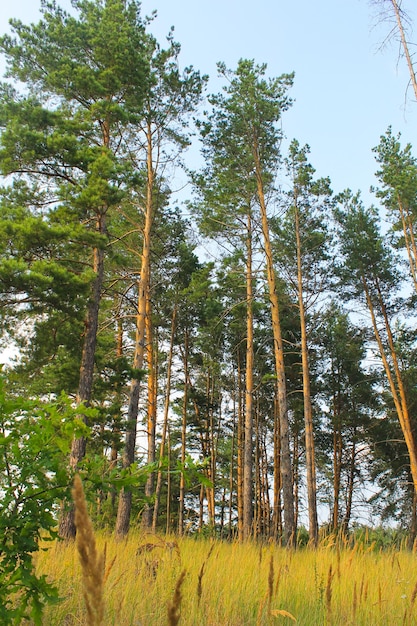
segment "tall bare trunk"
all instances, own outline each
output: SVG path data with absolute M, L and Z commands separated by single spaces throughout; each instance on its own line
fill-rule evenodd
M 145 213 L 145 219 L 143 235 L 142 258 L 140 276 L 138 283 L 138 296 L 136 316 L 136 328 L 135 349 L 133 363 L 133 368 L 137 373 L 131 383 L 127 416 L 125 443 L 122 464 L 124 469 L 129 468 L 135 461 L 135 454 L 137 430 L 137 422 L 140 387 L 140 372 L 143 366 L 146 343 L 146 331 L 147 299 L 149 298 L 150 278 L 151 232 L 153 222 L 154 210 L 153 204 L 154 172 L 152 158 L 152 131 L 149 123 L 147 131 L 147 187 Z M 129 530 L 132 499 L 132 493 L 130 489 L 122 488 L 119 497 L 118 510 L 116 524 L 116 537 L 120 539 L 126 536 Z
M 255 407 L 254 414 L 254 485 L 252 535 L 255 540 L 262 534 L 262 478 L 260 442 L 259 415 L 258 406 Z
M 117 464 L 119 454 L 120 426 L 122 399 L 122 393 L 123 383 L 118 380 L 114 390 L 114 398 L 116 409 L 112 426 L 112 442 L 110 456 L 109 470 L 113 470 Z M 123 324 L 122 319 L 119 315 L 117 322 L 116 358 L 119 359 L 123 356 Z M 116 503 L 117 493 L 115 487 L 111 487 L 108 497 L 111 502 L 111 510 L 112 516 L 116 514 Z
M 157 406 L 157 360 L 154 339 L 151 305 L 151 301 L 149 297 L 147 300 L 146 331 L 147 342 L 146 351 L 146 356 L 148 372 L 148 391 L 147 414 L 147 461 L 149 465 L 155 463 L 156 453 L 155 446 Z M 151 505 L 147 501 L 142 518 L 142 525 L 145 530 L 150 530 L 152 526 L 153 511 Z M 150 500 L 154 491 L 155 473 L 150 471 L 145 486 L 145 497 Z
M 254 158 L 257 186 L 257 192 L 261 214 L 262 229 L 266 261 L 267 280 L 271 310 L 275 363 L 277 379 L 278 398 L 281 442 L 281 471 L 284 513 L 284 528 L 287 545 L 293 545 L 295 540 L 294 500 L 292 476 L 290 445 L 290 434 L 288 414 L 286 383 L 282 335 L 280 319 L 280 313 L 272 251 L 261 167 L 256 141 L 254 147 Z
M 237 414 L 236 409 L 237 405 L 236 398 L 236 394 L 238 390 L 237 386 L 235 381 L 233 393 L 233 422 L 232 441 L 230 457 L 229 484 L 229 502 L 228 513 L 229 517 L 228 524 L 228 536 L 230 540 L 232 537 L 232 523 L 234 499 L 234 483 L 235 461 L 235 457 L 237 434 Z
M 293 456 L 294 460 L 293 465 L 293 474 L 294 496 L 294 508 L 295 528 L 299 527 L 298 526 L 299 512 L 299 507 L 300 503 L 299 498 L 299 460 L 300 456 L 299 447 L 299 433 L 298 428 L 295 427 L 293 437 Z
M 165 397 L 163 421 L 159 459 L 159 466 L 156 483 L 152 527 L 153 532 L 156 532 L 157 527 L 161 492 L 162 488 L 162 470 L 167 440 L 170 400 L 171 386 L 172 366 L 174 347 L 174 342 L 177 318 L 177 307 L 175 306 L 173 311 L 171 323 L 171 330 L 170 345 L 167 366 L 167 373 Z
M 296 238 L 298 299 L 301 334 L 301 347 L 303 390 L 305 432 L 308 506 L 309 528 L 309 535 L 310 541 L 313 545 L 317 545 L 318 537 L 317 498 L 316 475 L 315 452 L 313 422 L 310 385 L 310 374 L 305 309 L 303 293 L 302 254 L 299 221 L 299 211 L 297 206 L 295 206 L 295 230 Z
M 252 532 L 253 514 L 253 396 L 253 382 L 254 354 L 253 341 L 254 337 L 253 320 L 253 287 L 252 264 L 252 233 L 251 216 L 249 210 L 248 215 L 246 249 L 247 256 L 246 267 L 246 343 L 245 412 L 244 443 L 243 462 L 243 516 L 242 539 L 245 540 L 249 538 Z
M 240 348 L 239 346 L 237 355 L 238 365 L 237 380 L 238 392 L 237 390 L 238 396 L 237 439 L 237 501 L 238 523 L 238 535 L 239 539 L 243 539 L 243 513 L 244 509 L 243 500 L 243 491 L 244 469 L 243 459 L 244 457 L 244 427 L 245 417 L 243 407 L 242 373 L 241 362 Z
M 342 525 L 342 532 L 347 533 L 351 518 L 352 513 L 353 501 L 353 497 L 355 481 L 356 449 L 356 428 L 352 438 L 352 447 L 350 453 L 348 469 L 347 486 L 346 504 L 346 508 L 344 517 Z
M 171 447 L 170 426 L 168 421 L 167 426 L 167 452 L 166 456 L 167 460 L 167 485 L 166 524 L 166 534 L 168 535 L 171 530 L 171 505 L 172 493 L 171 470 L 170 472 L 171 464 Z
M 277 394 L 275 394 L 274 401 L 274 455 L 273 474 L 274 478 L 273 489 L 273 533 L 272 535 L 275 541 L 280 540 L 282 535 L 282 525 L 281 502 L 281 474 L 280 461 L 281 457 L 280 442 L 280 427 L 278 403 L 277 398 Z
M 339 506 L 341 483 L 342 457 L 343 449 L 343 443 L 341 429 L 341 422 L 340 389 L 334 392 L 333 403 L 333 501 L 332 524 L 332 529 L 335 533 L 339 527 L 340 517 Z
M 104 273 L 104 250 L 96 247 L 93 252 L 93 268 L 95 276 L 93 284 L 84 325 L 84 338 L 80 369 L 79 381 L 76 402 L 88 406 L 91 400 L 93 381 L 99 314 L 102 292 Z M 61 504 L 61 509 L 59 519 L 59 536 L 65 540 L 72 540 L 76 537 L 75 512 L 73 503 L 64 500 Z M 84 458 L 86 451 L 86 441 L 84 437 L 73 438 L 71 448 L 69 462 L 70 467 L 75 470 L 80 461 Z M 99 216 L 97 223 L 97 231 L 101 234 L 105 234 L 105 212 Z M 86 421 L 84 416 L 80 414 L 81 420 Z
M 186 455 L 186 440 L 187 418 L 188 390 L 188 380 L 189 376 L 188 369 L 189 347 L 189 332 L 187 328 L 184 337 L 183 361 L 184 375 L 184 381 L 183 404 L 182 412 L 181 435 L 181 460 L 182 466 L 184 466 Z M 179 506 L 178 525 L 178 532 L 180 536 L 183 534 L 184 528 L 185 487 L 185 476 L 183 471 L 181 471 L 180 480 Z
M 208 511 L 209 519 L 209 523 L 214 529 L 216 522 L 216 510 L 215 501 L 216 487 L 217 465 L 217 447 L 218 435 L 216 427 L 215 429 L 214 399 L 214 395 L 216 391 L 216 380 L 214 375 L 209 375 L 207 383 L 207 391 L 208 420 L 209 457 L 209 479 L 212 485 L 207 488 Z M 221 424 L 221 415 L 217 423 Z
M 261 441 L 261 465 L 260 463 L 261 471 L 262 515 L 262 535 L 266 538 L 271 536 L 271 513 L 270 490 L 268 466 L 268 458 L 266 438 L 264 434 Z

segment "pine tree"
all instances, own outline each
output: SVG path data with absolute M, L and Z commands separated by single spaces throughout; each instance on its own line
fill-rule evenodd
M 298 303 L 301 336 L 300 336 L 306 459 L 310 542 L 315 545 L 318 539 L 317 496 L 317 488 L 312 395 L 311 390 L 311 374 L 309 350 L 309 331 L 317 302 L 325 296 L 325 291 L 330 285 L 331 273 L 329 265 L 330 236 L 328 231 L 327 222 L 332 202 L 329 179 L 314 180 L 314 168 L 308 163 L 307 156 L 309 152 L 309 146 L 300 147 L 297 141 L 293 140 L 290 145 L 286 163 L 291 189 L 283 198 L 286 212 L 282 220 L 277 220 L 275 250 L 275 256 L 281 275 L 285 276 L 290 289 Z
M 203 155 L 209 164 L 202 176 L 209 182 L 205 185 L 215 192 L 208 200 L 208 205 L 238 208 L 238 216 L 245 215 L 251 219 L 251 211 L 256 209 L 260 221 L 266 260 L 266 273 L 270 300 L 275 352 L 276 375 L 278 379 L 281 449 L 281 464 L 285 522 L 287 539 L 291 541 L 294 535 L 294 522 L 291 461 L 289 443 L 289 434 L 281 326 L 270 238 L 266 197 L 273 188 L 273 180 L 280 157 L 280 146 L 281 132 L 277 125 L 283 111 L 291 104 L 286 93 L 292 82 L 292 75 L 284 75 L 275 79 L 265 80 L 266 65 L 258 66 L 252 61 L 240 60 L 236 71 L 229 71 L 224 64 L 218 64 L 219 72 L 228 82 L 223 94 L 213 96 L 209 99 L 213 110 L 201 124 L 201 134 L 203 142 Z M 252 474 L 251 431 L 250 401 L 251 391 L 249 386 L 247 395 L 246 434 L 243 479 L 245 484 L 244 537 L 249 536 L 251 529 L 251 492 L 249 488 Z M 251 341 L 249 333 L 247 358 L 250 364 Z M 248 288 L 252 270 L 247 264 Z M 250 324 L 250 306 L 247 310 L 248 331 Z M 224 221 L 228 223 L 231 219 L 226 217 Z
M 318 440 L 317 455 L 324 474 L 329 476 L 331 494 L 330 502 L 332 531 L 337 533 L 340 528 L 347 533 L 353 510 L 353 505 L 356 485 L 367 468 L 361 467 L 358 462 L 358 451 L 362 445 L 368 446 L 372 431 L 371 419 L 380 415 L 375 388 L 378 378 L 374 373 L 365 371 L 365 362 L 367 351 L 366 330 L 360 328 L 351 321 L 347 312 L 343 311 L 339 303 L 331 302 L 320 319 L 315 335 L 317 346 L 319 400 L 324 414 L 323 432 Z
M 380 168 L 376 174 L 382 186 L 381 189 L 376 190 L 376 194 L 382 201 L 393 221 L 393 228 L 397 236 L 397 244 L 405 249 L 409 263 L 409 267 L 414 289 L 417 294 L 417 249 L 415 227 L 417 216 L 417 160 L 412 154 L 412 148 L 410 144 L 401 149 L 400 136 L 394 137 L 390 127 L 385 135 L 381 136 L 380 143 L 374 150 Z
M 187 122 L 199 101 L 205 81 L 197 71 L 187 67 L 181 74 L 178 67 L 179 45 L 169 37 L 170 46 L 165 50 L 161 49 L 155 40 L 150 40 L 150 85 L 145 97 L 143 117 L 138 122 L 137 135 L 132 140 L 131 150 L 132 158 L 139 170 L 143 166 L 145 177 L 145 186 L 139 206 L 143 214 L 141 263 L 137 287 L 137 299 L 135 341 L 133 369 L 137 373 L 131 383 L 127 415 L 127 424 L 125 446 L 123 458 L 123 466 L 126 470 L 134 463 L 136 441 L 138 408 L 141 376 L 147 344 L 151 345 L 151 339 L 146 336 L 147 319 L 150 314 L 152 235 L 155 219 L 166 201 L 166 188 L 163 174 L 168 167 L 173 168 L 181 152 L 189 143 L 188 133 L 185 129 Z M 116 535 L 120 538 L 127 534 L 129 526 L 132 492 L 124 488 L 120 494 L 116 528 Z
M 336 211 L 336 216 L 339 226 L 340 248 L 340 258 L 338 262 L 338 270 L 346 296 L 356 299 L 365 303 L 370 315 L 373 332 L 390 390 L 409 455 L 410 469 L 415 489 L 417 492 L 417 452 L 404 377 L 399 357 L 394 333 L 393 316 L 395 312 L 394 296 L 400 284 L 400 278 L 392 250 L 387 245 L 379 231 L 377 214 L 375 208 L 365 209 L 358 195 L 353 196 L 349 191 L 341 196 L 342 208 Z
M 8 64 L 8 75 L 26 85 L 27 93 L 21 96 L 8 90 L 3 91 L 2 106 L 3 127 L 1 161 L 2 173 L 29 180 L 31 184 L 48 191 L 43 207 L 52 207 L 49 212 L 62 224 L 67 219 L 97 236 L 90 253 L 92 276 L 85 312 L 77 401 L 88 405 L 91 400 L 99 316 L 103 287 L 107 235 L 111 222 L 111 214 L 119 204 L 129 184 L 130 165 L 124 141 L 136 114 L 141 110 L 148 83 L 149 67 L 145 29 L 139 15 L 139 5 L 134 2 L 127 4 L 121 0 L 76 3 L 77 16 L 69 15 L 54 4 L 43 4 L 42 9 L 43 19 L 36 25 L 26 26 L 16 21 L 12 22 L 15 37 L 4 36 L 0 43 Z M 75 468 L 85 454 L 85 438 L 74 439 L 69 464 Z M 72 511 L 61 517 L 61 534 L 69 538 L 75 534 Z

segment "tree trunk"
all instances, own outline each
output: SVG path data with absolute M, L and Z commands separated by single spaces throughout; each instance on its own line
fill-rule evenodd
M 349 462 L 348 473 L 347 486 L 346 509 L 344 519 L 343 518 L 342 530 L 344 534 L 347 534 L 349 526 L 352 513 L 353 498 L 355 479 L 356 450 L 356 428 L 354 434 L 352 438 L 352 445 Z
M 171 530 L 171 483 L 171 470 L 170 472 L 171 464 L 171 447 L 170 426 L 168 421 L 167 426 L 167 480 L 166 519 L 166 534 L 168 535 Z
M 280 459 L 281 455 L 280 450 L 280 426 L 278 405 L 277 398 L 277 394 L 275 394 L 274 399 L 274 462 L 273 466 L 274 478 L 273 505 L 273 534 L 272 534 L 274 541 L 281 541 L 282 537 L 282 526 L 281 503 L 281 476 Z
M 294 460 L 293 465 L 293 474 L 294 496 L 294 518 L 295 528 L 297 529 L 298 525 L 299 513 L 299 460 L 300 456 L 299 449 L 299 433 L 298 428 L 294 429 L 293 442 L 293 456 Z
M 210 409 L 209 413 L 210 417 L 210 478 L 212 485 L 209 489 L 210 497 L 210 523 L 215 530 L 216 524 L 216 500 L 217 478 L 217 462 L 218 428 L 221 423 L 221 413 L 219 413 L 218 420 L 218 426 L 216 429 L 215 421 L 214 402 L 214 398 L 217 391 L 216 384 L 216 380 L 215 376 L 211 376 L 210 386 L 211 388 L 210 401 L 209 405 Z M 221 402 L 219 402 L 219 407 L 221 407 Z
M 172 315 L 170 345 L 167 364 L 167 373 L 165 397 L 163 423 L 159 459 L 159 466 L 156 483 L 152 527 L 153 532 L 155 533 L 157 528 L 161 490 L 162 488 L 162 466 L 165 453 L 165 448 L 167 440 L 170 400 L 171 386 L 172 366 L 175 334 L 177 315 L 177 306 L 175 305 Z
M 391 0 L 392 7 L 393 6 L 398 28 L 399 29 L 401 42 L 406 59 L 410 77 L 410 81 L 413 87 L 414 93 L 417 100 L 417 82 L 412 60 L 404 30 L 403 23 L 401 15 L 401 10 L 397 0 Z
M 288 414 L 286 383 L 279 305 L 271 244 L 262 176 L 261 166 L 258 151 L 258 147 L 255 140 L 254 149 L 254 160 L 255 166 L 258 198 L 261 212 L 261 219 L 266 261 L 267 280 L 271 310 L 275 363 L 277 378 L 281 444 L 281 470 L 284 516 L 284 528 L 287 545 L 292 546 L 295 540 L 294 499 L 290 447 L 290 434 Z
M 96 247 L 93 252 L 93 268 L 95 276 L 92 286 L 92 290 L 85 321 L 84 340 L 81 361 L 79 383 L 76 402 L 88 406 L 91 400 L 93 381 L 99 315 L 104 275 L 104 250 Z M 76 537 L 75 512 L 73 503 L 65 500 L 61 503 L 58 532 L 60 537 L 68 542 Z M 73 438 L 69 461 L 70 468 L 75 471 L 80 461 L 84 458 L 86 451 L 86 441 L 84 437 Z M 105 234 L 105 214 L 99 216 L 97 224 L 97 231 L 101 234 Z M 81 419 L 86 422 L 85 416 L 80 415 Z
M 147 347 L 146 351 L 148 374 L 148 391 L 147 414 L 147 464 L 154 464 L 156 457 L 156 451 L 155 446 L 157 406 L 157 382 L 158 378 L 157 371 L 157 364 L 158 360 L 155 354 L 155 349 L 151 305 L 150 297 L 147 301 L 146 327 Z M 142 518 L 142 526 L 145 531 L 151 530 L 152 526 L 153 512 L 152 506 L 147 502 L 145 506 Z M 153 497 L 155 478 L 155 472 L 150 472 L 145 485 L 145 496 L 148 501 Z
M 153 222 L 154 211 L 153 202 L 154 172 L 152 158 L 152 131 L 149 123 L 147 133 L 147 186 L 144 229 L 143 235 L 142 258 L 140 276 L 138 283 L 138 296 L 136 318 L 136 328 L 135 349 L 133 367 L 136 372 L 131 384 L 128 409 L 124 451 L 122 464 L 124 469 L 129 468 L 135 461 L 135 454 L 137 430 L 137 422 L 140 386 L 140 372 L 143 367 L 144 355 L 146 347 L 146 319 L 150 286 L 151 231 Z M 132 492 L 128 489 L 122 488 L 120 492 L 116 525 L 116 538 L 121 539 L 126 536 L 129 530 L 132 498 Z
M 237 502 L 238 524 L 238 538 L 243 541 L 243 510 L 244 512 L 243 495 L 244 467 L 243 459 L 244 445 L 244 414 L 242 397 L 243 397 L 241 364 L 240 349 L 239 347 L 237 356 L 238 364 L 237 382 L 238 386 L 238 413 L 237 436 Z
M 258 407 L 255 408 L 254 415 L 254 487 L 253 510 L 252 535 L 253 539 L 256 541 L 262 532 L 262 499 L 261 476 L 261 464 L 259 422 L 259 416 Z
M 242 539 L 245 540 L 251 536 L 253 519 L 253 472 L 252 468 L 253 464 L 253 380 L 254 360 L 253 335 L 254 331 L 253 326 L 253 287 L 252 264 L 252 236 L 251 215 L 249 210 L 248 214 L 246 248 L 247 255 L 246 268 L 246 361 L 245 375 L 245 415 L 244 438 L 243 465 L 243 514 Z
M 116 467 L 119 453 L 120 425 L 122 401 L 122 383 L 120 380 L 114 388 L 115 404 L 118 410 L 115 413 L 112 426 L 112 444 L 110 454 L 109 470 L 111 471 Z M 119 359 L 123 356 L 123 325 L 121 317 L 118 317 L 117 322 L 116 358 Z M 117 513 L 116 508 L 116 497 L 117 495 L 115 487 L 112 487 L 108 496 L 111 502 L 111 507 L 112 517 Z
M 207 408 L 206 421 L 206 452 L 204 456 L 209 459 L 209 463 L 207 467 L 207 477 L 212 485 L 206 487 L 208 518 L 209 524 L 213 529 L 215 526 L 215 505 L 216 471 L 216 442 L 214 424 L 213 400 L 215 381 L 210 369 L 207 373 L 206 388 L 206 404 Z
M 295 224 L 297 263 L 297 275 L 298 297 L 301 337 L 301 346 L 302 368 L 304 411 L 306 455 L 307 485 L 308 502 L 309 534 L 310 541 L 313 546 L 317 546 L 318 536 L 317 497 L 315 453 L 313 422 L 310 385 L 309 355 L 308 354 L 307 333 L 303 292 L 302 257 L 299 221 L 299 211 L 297 206 L 295 206 Z
M 204 524 L 204 487 L 205 486 L 201 485 L 199 495 L 199 532 L 201 532 L 203 528 Z
M 417 535 L 417 493 L 414 489 L 413 493 L 412 504 L 411 519 L 410 526 L 407 543 L 409 550 L 413 550 L 415 548 L 415 544 Z
M 332 524 L 333 533 L 337 531 L 339 527 L 340 517 L 339 506 L 341 483 L 342 455 L 343 453 L 343 443 L 341 429 L 341 417 L 340 394 L 339 388 L 334 394 L 333 403 L 333 501 Z
M 402 378 L 388 316 L 379 286 L 378 281 L 375 279 L 376 290 L 378 295 L 378 304 L 381 310 L 388 339 L 388 343 L 393 367 L 393 373 L 390 367 L 377 324 L 374 307 L 366 279 L 363 277 L 363 285 L 375 335 L 395 406 L 397 414 L 409 455 L 411 473 L 413 478 L 414 489 L 417 491 L 417 451 L 410 419 L 405 391 Z
M 236 384 L 234 385 L 233 400 L 233 423 L 232 440 L 230 460 L 229 485 L 229 509 L 228 513 L 229 517 L 228 524 L 228 538 L 232 539 L 233 524 L 234 486 L 234 470 L 235 472 L 234 462 L 236 446 L 237 433 L 236 406 L 236 392 L 237 394 Z
M 188 392 L 188 380 L 189 376 L 188 369 L 189 347 L 189 332 L 186 328 L 184 338 L 183 360 L 184 376 L 184 385 L 181 430 L 181 460 L 182 466 L 184 466 L 186 455 L 186 440 L 187 418 Z M 181 471 L 180 480 L 179 502 L 178 531 L 179 535 L 182 536 L 184 531 L 184 518 L 185 496 L 185 480 L 184 471 Z
M 398 194 L 397 199 L 403 231 L 405 247 L 406 247 L 410 270 L 415 290 L 417 293 L 417 248 L 414 233 L 413 220 L 409 210 L 405 209 L 399 195 Z

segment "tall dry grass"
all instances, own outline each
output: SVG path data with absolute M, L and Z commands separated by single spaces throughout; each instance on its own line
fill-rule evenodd
M 158 537 L 131 533 L 126 541 L 115 543 L 111 537 L 100 533 L 96 539 L 96 550 L 103 552 L 106 544 L 108 561 L 114 563 L 103 586 L 105 605 L 103 624 L 122 626 L 153 626 L 177 624 L 181 626 L 256 626 L 294 623 L 305 626 L 417 626 L 417 554 L 402 550 L 376 551 L 373 547 L 338 545 L 326 539 L 315 551 L 307 548 L 291 551 L 272 545 L 266 545 L 212 542 L 204 539 Z M 82 625 L 90 623 L 82 600 L 84 584 L 74 546 L 57 545 L 51 551 L 38 554 L 37 566 L 40 573 L 46 573 L 58 583 L 63 601 L 45 614 L 45 626 Z

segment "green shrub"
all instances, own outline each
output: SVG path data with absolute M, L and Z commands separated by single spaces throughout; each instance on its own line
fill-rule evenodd
M 32 554 L 39 550 L 39 539 L 52 539 L 56 537 L 57 504 L 67 491 L 69 483 L 67 463 L 70 445 L 74 435 L 86 434 L 86 427 L 76 416 L 75 408 L 71 407 L 69 400 L 63 397 L 54 402 L 44 402 L 40 399 L 26 400 L 19 398 L 8 399 L 5 394 L 3 382 L 0 378 L 0 623 L 5 626 L 21 623 L 23 619 L 31 619 L 35 625 L 41 624 L 43 605 L 57 600 L 57 589 L 43 576 L 37 576 L 33 565 Z

